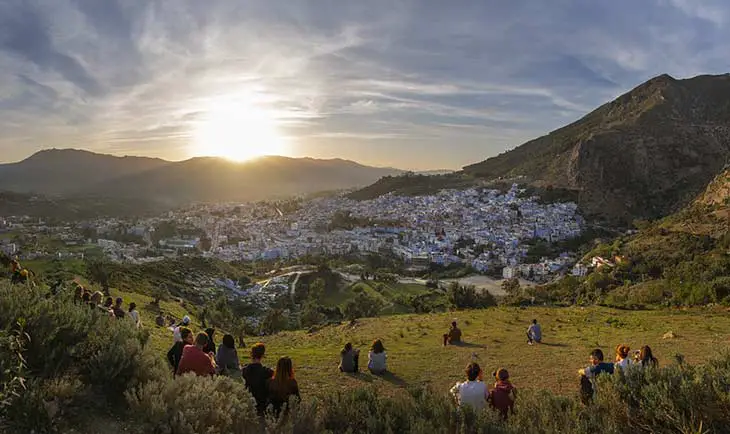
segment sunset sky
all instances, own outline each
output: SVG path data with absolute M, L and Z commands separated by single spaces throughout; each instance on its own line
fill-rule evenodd
M 443 1 L 439 0 L 260 0 L 0 0 L 0 161 L 17 161 L 40 149 L 72 147 L 119 155 L 146 155 L 178 160 L 200 155 L 219 155 L 241 160 L 265 154 L 351 159 L 367 164 L 412 169 L 456 168 L 487 158 L 576 119 L 597 106 L 653 76 L 666 72 L 678 78 L 730 72 L 730 3 L 726 0 L 618 0 L 614 1 L 554 0 Z

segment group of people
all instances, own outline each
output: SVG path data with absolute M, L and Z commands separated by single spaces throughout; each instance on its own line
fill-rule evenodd
M 141 327 L 141 321 L 139 313 L 135 302 L 130 302 L 126 312 L 123 306 L 124 302 L 122 297 L 117 297 L 116 300 L 110 296 L 106 297 L 99 291 L 91 292 L 82 285 L 76 282 L 75 287 L 73 300 L 75 304 L 87 305 L 92 309 L 97 309 L 103 312 L 113 318 L 120 319 L 128 318 L 132 320 L 136 327 Z
M 581 399 L 585 404 L 591 401 L 595 392 L 595 379 L 602 375 L 611 375 L 618 371 L 626 373 L 631 369 L 643 369 L 649 367 L 658 367 L 658 361 L 653 355 L 651 348 L 647 344 L 632 354 L 629 345 L 621 344 L 616 347 L 616 352 L 615 361 L 612 363 L 604 361 L 604 353 L 600 348 L 594 349 L 589 355 L 589 366 L 578 371 L 580 377 L 581 395 Z
M 175 376 L 191 373 L 200 376 L 224 375 L 229 377 L 243 380 L 247 389 L 255 399 L 258 414 L 263 415 L 270 406 L 277 416 L 292 397 L 300 399 L 299 387 L 295 377 L 293 363 L 290 357 L 280 357 L 274 370 L 263 365 L 266 349 L 265 344 L 257 343 L 251 349 L 251 362 L 241 367 L 233 335 L 225 334 L 217 351 L 214 339 L 215 329 L 211 328 L 194 336 L 190 327 L 190 318 L 186 315 L 180 324 L 174 327 L 173 334 L 174 344 L 168 352 L 167 357 Z

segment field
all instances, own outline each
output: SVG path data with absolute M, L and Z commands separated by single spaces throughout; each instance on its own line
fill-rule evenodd
M 268 349 L 268 364 L 274 364 L 278 357 L 287 355 L 293 358 L 304 395 L 316 395 L 327 390 L 353 388 L 373 383 L 386 392 L 394 387 L 428 384 L 445 391 L 456 381 L 461 379 L 463 368 L 471 361 L 473 352 L 486 372 L 490 373 L 500 367 L 507 367 L 515 385 L 522 388 L 548 389 L 560 394 L 573 394 L 577 389 L 577 370 L 587 364 L 588 352 L 597 347 L 602 348 L 608 359 L 613 360 L 613 348 L 624 342 L 636 350 L 646 343 L 652 347 L 661 364 L 673 363 L 676 354 L 682 354 L 689 363 L 699 363 L 727 348 L 730 319 L 725 312 L 681 311 L 622 311 L 596 307 L 592 308 L 501 308 L 427 315 L 402 315 L 360 320 L 353 328 L 346 324 L 325 328 L 312 334 L 303 331 L 289 332 L 262 338 Z M 373 338 L 381 338 L 386 346 L 389 369 L 393 374 L 384 378 L 374 377 L 368 373 L 352 376 L 337 372 L 339 350 L 347 340 L 364 351 L 362 356 L 365 361 L 368 347 Z M 443 347 L 440 337 L 454 318 L 458 320 L 464 333 L 466 345 Z M 543 325 L 544 344 L 532 346 L 526 345 L 525 330 L 534 317 Z M 675 334 L 674 339 L 662 339 L 669 330 Z M 241 349 L 238 356 L 244 357 L 247 350 Z
M 431 294 L 431 300 L 439 304 L 444 304 L 446 300 L 444 295 L 439 292 L 431 290 L 423 285 L 414 283 L 377 283 L 360 281 L 360 282 L 345 286 L 338 291 L 326 293 L 321 303 L 326 306 L 343 308 L 348 301 L 355 299 L 359 292 L 363 292 L 370 296 L 381 300 L 383 304 L 381 315 L 388 315 L 414 312 L 412 307 L 398 302 L 408 297 Z M 377 285 L 382 285 L 382 291 L 378 292 L 376 288 Z
M 463 376 L 463 368 L 475 357 L 487 374 L 502 366 L 508 369 L 515 385 L 521 388 L 548 389 L 559 394 L 574 394 L 577 389 L 577 370 L 587 364 L 588 352 L 597 347 L 602 348 L 608 359 L 613 360 L 613 350 L 619 343 L 625 343 L 636 349 L 649 344 L 662 365 L 673 363 L 678 354 L 691 363 L 699 363 L 729 348 L 730 318 L 725 310 L 696 309 L 684 310 L 627 311 L 598 307 L 543 308 L 537 307 L 527 309 L 500 307 L 487 309 L 423 315 L 407 314 L 361 319 L 352 326 L 347 322 L 312 332 L 302 331 L 283 332 L 276 335 L 245 339 L 248 346 L 260 340 L 267 345 L 266 365 L 274 365 L 278 357 L 286 355 L 293 358 L 298 379 L 304 395 L 318 395 L 334 389 L 349 389 L 373 384 L 387 394 L 396 387 L 428 384 L 444 392 Z M 365 372 L 355 376 L 338 373 L 339 351 L 348 340 L 362 350 L 361 366 L 366 366 L 368 347 L 374 338 L 381 338 L 386 346 L 390 376 L 377 377 Z M 172 334 L 168 329 L 155 326 L 156 306 L 150 304 L 151 298 L 140 294 L 119 292 L 113 289 L 111 294 L 137 303 L 142 316 L 143 325 L 151 332 L 150 345 L 163 359 L 172 342 Z M 174 301 L 161 302 L 161 311 L 179 318 L 188 313 L 193 319 L 193 328 L 196 332 L 202 329 L 193 309 Z M 457 320 L 464 333 L 465 345 L 443 347 L 441 337 L 452 320 Z M 544 344 L 532 346 L 526 345 L 525 330 L 534 317 L 543 325 Z M 244 364 L 248 357 L 248 348 L 239 348 L 239 357 Z M 675 335 L 670 339 L 662 339 L 670 331 Z M 222 334 L 217 334 L 219 344 Z

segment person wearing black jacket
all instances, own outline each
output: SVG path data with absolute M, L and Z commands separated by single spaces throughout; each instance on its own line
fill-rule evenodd
M 168 352 L 167 354 L 167 358 L 170 364 L 173 369 L 173 376 L 176 373 L 181 359 L 182 358 L 183 350 L 186 345 L 194 345 L 194 338 L 193 334 L 191 330 L 187 328 L 181 328 L 180 333 L 181 333 L 182 341 L 176 342 Z
M 214 338 L 215 330 L 214 328 L 207 328 L 205 331 L 208 337 L 208 344 L 203 348 L 203 352 L 207 354 L 211 353 L 216 354 L 216 346 L 214 342 Z
M 256 401 L 257 412 L 260 416 L 264 414 L 269 403 L 269 383 L 274 373 L 271 369 L 262 365 L 262 359 L 265 353 L 265 345 L 262 343 L 258 343 L 251 348 L 251 353 L 252 363 L 245 365 L 242 369 L 242 375 L 245 381 L 247 390 L 250 392 Z

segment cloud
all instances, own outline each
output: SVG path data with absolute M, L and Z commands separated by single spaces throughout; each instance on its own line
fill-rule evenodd
M 367 2 L 256 0 L 151 0 L 143 2 L 120 0 L 0 0 L 0 129 L 0 149 L 7 158 L 21 158 L 42 147 L 73 146 L 118 153 L 144 154 L 180 160 L 205 145 L 196 142 L 196 128 L 215 112 L 229 116 L 231 133 L 245 138 L 248 132 L 236 127 L 237 120 L 264 117 L 292 142 L 291 154 L 358 159 L 369 163 L 418 169 L 456 167 L 483 159 L 565 124 L 649 78 L 665 72 L 678 77 L 727 72 L 730 31 L 726 25 L 730 7 L 721 0 L 698 2 L 679 0 L 584 2 L 578 0 L 491 2 L 468 0 L 456 7 L 446 2 L 407 0 L 373 0 Z

